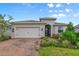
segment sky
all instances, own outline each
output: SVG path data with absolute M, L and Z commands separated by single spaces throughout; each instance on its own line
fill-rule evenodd
M 71 22 L 75 25 L 79 24 L 79 3 L 0 3 L 0 14 L 3 14 L 10 15 L 14 18 L 13 21 L 29 20 L 39 20 L 40 17 L 48 17 L 57 18 L 56 22 L 67 23 Z

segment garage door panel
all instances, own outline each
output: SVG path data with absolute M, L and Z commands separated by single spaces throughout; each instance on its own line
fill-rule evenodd
M 26 38 L 31 37 L 29 38 L 35 37 L 39 37 L 40 35 L 40 28 L 16 28 L 15 35 L 16 37 L 21 38 Z

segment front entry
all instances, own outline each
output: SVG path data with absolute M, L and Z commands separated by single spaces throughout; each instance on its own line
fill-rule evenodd
M 51 25 L 47 24 L 46 26 L 45 24 L 45 36 L 46 36 L 50 37 L 51 35 Z

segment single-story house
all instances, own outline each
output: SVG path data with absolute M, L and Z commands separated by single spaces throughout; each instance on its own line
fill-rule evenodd
M 78 32 L 79 32 L 79 24 L 75 26 L 75 31 Z
M 11 33 L 12 38 L 38 38 L 45 37 L 45 35 L 50 36 L 54 35 L 52 34 L 57 34 L 63 31 L 65 31 L 65 30 L 67 26 L 67 24 L 63 23 L 59 23 L 55 22 L 56 20 L 56 18 L 44 17 L 45 18 L 40 18 L 40 20 L 39 21 L 35 21 L 31 20 L 32 21 L 28 20 L 30 21 L 18 21 L 12 22 L 11 29 L 12 32 Z

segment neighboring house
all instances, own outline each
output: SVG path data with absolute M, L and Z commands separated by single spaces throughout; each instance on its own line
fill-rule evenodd
M 75 27 L 75 31 L 78 32 L 79 32 L 79 25 L 76 25 Z
M 38 38 L 45 37 L 45 35 L 50 36 L 54 35 L 52 34 L 57 34 L 63 31 L 65 31 L 65 30 L 67 26 L 67 24 L 54 22 L 56 21 L 56 18 L 44 17 L 45 18 L 40 18 L 40 21 L 36 21 L 30 20 L 32 21 L 28 20 L 30 21 L 19 21 L 13 22 L 11 28 L 12 32 L 11 36 L 12 34 L 12 38 Z

